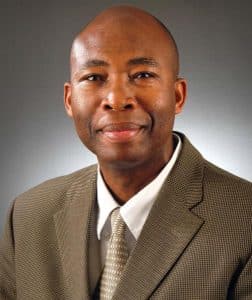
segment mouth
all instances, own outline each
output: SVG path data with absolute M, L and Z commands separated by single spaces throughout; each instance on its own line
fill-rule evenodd
M 129 122 L 126 122 L 122 123 L 112 123 L 105 126 L 100 130 L 99 131 L 103 136 L 111 142 L 118 143 L 123 143 L 131 141 L 133 139 L 140 133 L 145 129 L 145 126 L 134 123 Z

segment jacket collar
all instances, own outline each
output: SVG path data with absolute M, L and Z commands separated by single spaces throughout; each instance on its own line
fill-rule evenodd
M 183 147 L 179 157 L 172 171 L 162 188 L 152 208 L 135 247 L 127 263 L 122 279 L 119 283 L 114 296 L 113 300 L 126 299 L 144 299 L 150 296 L 176 263 L 183 252 L 198 232 L 205 221 L 192 213 L 191 209 L 201 201 L 202 197 L 203 159 L 184 136 L 180 134 L 183 141 Z M 75 300 L 84 299 L 90 299 L 91 292 L 99 276 L 99 255 L 88 249 L 98 249 L 98 244 L 95 233 L 96 229 L 96 202 L 96 167 L 91 167 L 79 173 L 74 180 L 66 195 L 64 208 L 56 213 L 54 217 L 56 232 L 63 270 L 65 285 L 68 295 L 67 299 Z M 88 270 L 94 266 L 92 273 Z
M 202 201 L 203 159 L 184 136 L 181 136 L 183 140 L 183 148 L 179 157 L 171 173 L 168 177 L 155 203 L 145 224 L 138 240 L 136 246 L 127 262 L 122 278 L 118 285 L 113 300 L 126 299 L 148 299 L 164 278 L 171 270 L 197 233 L 205 221 L 194 214 L 191 209 Z

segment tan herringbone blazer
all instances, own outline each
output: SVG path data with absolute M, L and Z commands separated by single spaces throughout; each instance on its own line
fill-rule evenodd
M 204 160 L 183 135 L 183 148 L 179 158 L 164 185 L 151 211 L 136 245 L 127 263 L 123 277 L 114 296 L 113 300 L 142 300 L 146 299 L 159 300 L 191 300 L 252 299 L 252 188 L 251 184 L 221 170 Z M 100 275 L 99 256 L 99 246 L 96 237 L 96 166 L 92 166 L 69 175 L 47 181 L 18 197 L 11 208 L 0 249 L 0 299 L 37 300 L 90 300 Z

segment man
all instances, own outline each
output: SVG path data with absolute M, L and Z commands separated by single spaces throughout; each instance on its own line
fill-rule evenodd
M 168 30 L 153 16 L 137 8 L 121 6 L 110 8 L 99 15 L 85 27 L 75 39 L 71 51 L 71 79 L 64 87 L 64 97 L 67 114 L 74 120 L 76 130 L 82 142 L 97 156 L 99 166 L 92 166 L 66 176 L 47 181 L 25 193 L 16 199 L 10 211 L 0 249 L 0 299 L 6 299 L 159 299 L 213 299 L 252 299 L 252 261 L 251 257 L 252 243 L 252 185 L 216 167 L 204 160 L 183 134 L 172 132 L 175 115 L 181 112 L 185 102 L 186 92 L 186 81 L 178 76 L 178 56 L 176 44 Z M 116 250 L 111 246 L 119 229 L 114 230 L 114 212 L 117 212 L 116 220 L 124 227 L 121 244 L 116 244 Z M 112 253 L 122 265 L 114 273 L 114 258 L 108 257 Z M 122 248 L 127 252 L 125 262 L 118 254 Z

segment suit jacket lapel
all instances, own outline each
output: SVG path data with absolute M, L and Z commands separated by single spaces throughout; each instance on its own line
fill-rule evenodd
M 118 286 L 113 299 L 148 299 L 162 280 L 170 271 L 192 239 L 198 232 L 204 221 L 192 213 L 190 209 L 195 206 L 201 201 L 202 193 L 203 160 L 198 152 L 184 139 L 180 157 L 162 189 L 159 196 L 152 209 L 133 252 L 127 263 L 122 279 Z M 99 277 L 99 264 L 95 255 L 91 255 L 93 245 L 96 249 L 98 242 L 91 233 L 95 231 L 96 221 L 96 215 L 91 213 L 96 210 L 95 204 L 96 194 L 96 173 L 93 166 L 74 180 L 65 197 L 65 206 L 54 215 L 55 226 L 63 270 L 65 286 L 67 293 L 67 299 L 71 300 L 90 299 L 90 287 L 93 288 Z M 89 269 L 95 267 L 91 275 L 91 282 L 89 282 Z
M 64 207 L 54 215 L 54 219 L 56 232 L 63 271 L 65 287 L 67 292 L 67 299 L 75 300 L 90 299 L 88 274 L 89 248 L 90 231 L 95 226 L 91 212 L 93 212 L 96 198 L 96 175 L 95 168 L 92 167 L 84 173 L 80 172 L 79 177 L 74 178 L 73 182 L 66 194 Z
M 202 196 L 202 192 L 203 161 L 199 153 L 191 146 L 187 140 L 184 140 L 184 146 L 177 163 L 162 189 L 156 202 L 155 203 L 145 224 L 135 248 L 132 253 L 127 263 L 122 279 L 117 288 L 113 299 L 148 299 L 166 275 L 167 275 L 201 227 L 204 221 L 192 213 L 190 209 L 201 201 Z
M 94 295 L 95 291 L 98 286 L 98 282 L 102 271 L 100 255 L 101 255 L 100 250 L 100 242 L 97 237 L 96 230 L 97 232 L 97 226 L 98 208 L 96 200 L 95 202 L 94 209 L 94 213 L 91 214 L 91 218 L 89 230 L 89 238 L 88 261 L 89 265 L 88 266 L 89 289 L 91 295 Z

